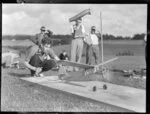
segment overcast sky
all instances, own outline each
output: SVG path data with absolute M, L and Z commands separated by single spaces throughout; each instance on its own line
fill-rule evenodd
M 2 7 L 2 33 L 3 35 L 8 34 L 12 35 L 17 34 L 26 34 L 30 35 L 38 33 L 41 26 L 45 26 L 48 29 L 52 30 L 54 34 L 70 34 L 70 26 L 75 23 L 69 23 L 68 19 L 79 13 L 84 10 L 90 8 L 92 11 L 92 15 L 88 15 L 84 17 L 83 18 L 83 23 L 85 26 L 86 32 L 89 32 L 90 27 L 94 25 L 99 29 L 100 29 L 100 11 L 102 12 L 103 34 L 111 34 L 117 36 L 121 35 L 122 36 L 132 36 L 137 33 L 145 33 L 147 29 L 147 5 L 145 4 L 124 4 L 126 5 L 120 4 L 22 4 L 3 4 Z

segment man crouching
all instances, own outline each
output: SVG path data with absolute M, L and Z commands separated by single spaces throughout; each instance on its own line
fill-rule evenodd
M 25 64 L 27 67 L 28 68 L 29 68 L 31 72 L 31 76 L 43 76 L 42 72 L 44 72 L 50 70 L 55 67 L 56 67 L 57 63 L 56 65 L 55 59 L 57 62 L 59 59 L 51 47 L 51 40 L 49 38 L 45 38 L 41 40 L 41 43 L 38 47 L 37 45 L 31 46 L 27 52 L 27 55 L 25 60 Z

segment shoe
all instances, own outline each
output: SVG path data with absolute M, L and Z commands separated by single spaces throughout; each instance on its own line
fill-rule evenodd
M 43 77 L 45 76 L 41 73 L 37 75 L 35 73 L 33 77 Z
M 37 75 L 33 75 L 33 77 L 39 77 Z
M 40 72 L 39 77 L 43 77 L 45 76 L 41 73 Z

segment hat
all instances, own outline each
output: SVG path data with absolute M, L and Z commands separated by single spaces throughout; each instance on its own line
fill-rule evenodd
M 45 31 L 45 26 L 42 26 L 40 30 L 43 31 Z
M 96 28 L 97 27 L 93 26 L 92 25 L 91 30 L 96 30 Z
M 81 22 L 83 20 L 80 18 L 75 21 L 77 22 Z

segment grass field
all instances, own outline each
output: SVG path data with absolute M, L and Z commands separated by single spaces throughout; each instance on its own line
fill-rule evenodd
M 52 90 L 48 90 L 41 87 L 40 86 L 25 82 L 19 79 L 19 77 L 23 77 L 30 76 L 29 74 L 29 70 L 23 69 L 25 70 L 19 69 L 13 69 L 7 68 L 9 69 L 2 69 L 2 87 L 1 85 L 2 89 L 1 99 L 2 97 L 1 106 L 1 110 L 6 111 L 72 111 L 79 112 L 77 111 L 90 112 L 121 112 L 128 111 L 123 109 L 122 109 L 102 103 L 98 103 L 73 96 Z M 115 57 L 118 52 L 128 51 L 128 50 L 134 53 L 134 56 L 120 56 L 118 60 L 113 62 L 106 66 L 107 67 L 113 69 L 139 69 L 144 68 L 146 67 L 145 62 L 145 51 L 141 41 L 129 42 L 131 41 L 127 42 L 117 41 L 119 42 L 105 42 L 104 45 L 104 54 L 105 60 L 111 59 L 111 58 Z M 102 77 L 96 74 L 89 76 L 83 76 L 81 71 L 77 72 L 74 72 L 70 73 L 71 77 L 67 78 L 67 80 L 74 81 L 82 81 L 101 80 L 116 84 L 121 85 L 129 86 L 142 89 L 146 89 L 146 80 L 139 79 L 135 79 L 121 76 L 121 73 L 115 72 L 109 72 L 111 73 L 111 77 L 107 77 L 107 80 L 103 80 Z M 25 57 L 25 53 L 28 46 L 33 45 L 33 43 L 29 41 L 13 41 L 15 42 L 7 41 L 2 41 L 2 52 L 9 50 L 17 50 L 21 52 L 21 61 L 23 61 Z M 57 46 L 53 48 L 58 56 L 63 50 L 66 50 L 69 54 L 70 46 L 71 45 L 64 45 L 62 46 Z M 58 73 L 54 71 L 45 72 L 47 76 L 48 75 L 56 74 Z M 85 61 L 85 48 L 84 50 L 82 60 L 83 64 Z
M 131 112 L 128 110 L 124 109 L 103 103 L 98 102 L 76 96 L 70 95 L 67 93 L 65 93 L 48 88 L 21 80 L 18 78 L 22 77 L 26 77 L 30 76 L 28 70 L 7 69 L 0 69 L 2 70 L 2 74 L 1 99 L 1 111 L 8 111 L 27 112 L 33 112 L 31 111 L 38 112 L 86 112 Z
M 118 55 L 119 59 L 109 64 L 105 65 L 108 68 L 112 69 L 129 70 L 138 70 L 146 67 L 145 62 L 145 56 L 144 58 L 145 52 L 145 48 L 141 41 L 105 41 L 104 44 L 104 61 L 105 61 L 112 58 L 116 57 L 116 54 L 119 52 L 129 51 L 135 54 L 133 55 L 135 56 L 119 56 Z M 11 41 L 6 40 L 2 41 L 2 50 L 3 52 L 7 50 L 16 50 L 22 52 L 20 61 L 22 61 L 23 62 L 25 58 L 25 54 L 29 46 L 33 45 L 34 44 L 30 41 L 29 40 L 21 41 L 15 40 L 17 41 Z M 71 45 L 60 45 L 62 46 L 58 46 L 52 47 L 58 56 L 63 50 L 66 50 L 70 57 L 70 51 Z M 85 63 L 85 48 L 84 48 L 83 52 L 82 61 L 80 62 Z

